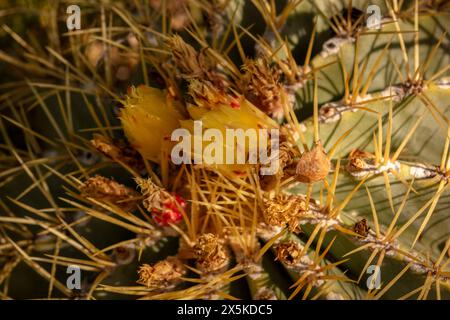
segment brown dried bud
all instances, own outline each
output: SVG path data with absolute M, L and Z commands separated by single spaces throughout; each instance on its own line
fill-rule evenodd
M 297 149 L 290 143 L 286 141 L 280 143 L 279 150 L 279 156 L 280 168 L 283 169 L 290 166 L 294 161 L 295 156 L 296 158 L 296 151 Z
M 227 266 L 230 258 L 227 249 L 223 245 L 220 240 L 216 235 L 210 233 L 202 234 L 197 240 L 193 248 L 195 256 L 197 260 L 197 265 L 202 271 L 207 273 L 212 272 L 219 271 L 223 268 Z
M 183 209 L 186 205 L 186 201 L 179 196 L 168 192 L 164 189 L 156 185 L 149 179 L 136 178 L 136 182 L 141 189 L 142 193 L 145 197 L 143 204 L 146 209 L 151 213 L 154 220 L 161 226 L 165 226 L 178 223 L 182 220 L 183 215 L 182 214 Z
M 331 164 L 329 159 L 320 141 L 313 147 L 313 149 L 302 154 L 297 164 L 296 173 L 296 179 L 301 182 L 306 183 L 314 183 L 322 180 L 326 178 L 330 169 Z
M 293 266 L 297 265 L 300 261 L 301 257 L 301 253 L 303 248 L 297 242 L 293 241 L 287 241 L 279 244 L 275 247 L 276 253 L 276 259 L 289 266 Z
M 375 157 L 373 154 L 363 151 L 357 149 L 353 149 L 349 155 L 349 161 L 347 165 L 347 170 L 351 173 L 355 173 L 360 172 L 365 170 L 369 170 L 374 168 L 374 161 Z
M 186 270 L 182 262 L 178 258 L 174 257 L 169 257 L 164 260 L 158 262 L 152 266 L 148 264 L 145 264 L 140 267 L 138 271 L 139 277 L 138 283 L 146 286 L 149 288 L 168 289 L 174 286 L 186 272 Z
M 121 208 L 126 211 L 130 211 L 136 209 L 137 199 L 140 195 L 136 191 L 113 180 L 97 175 L 90 178 L 80 187 L 80 191 L 83 196 L 93 198 L 97 200 L 107 201 L 113 203 Z
M 354 229 L 353 227 L 354 232 L 364 237 L 365 237 L 368 235 L 370 228 L 367 224 L 367 223 L 366 219 L 363 219 L 356 223 L 355 222 Z

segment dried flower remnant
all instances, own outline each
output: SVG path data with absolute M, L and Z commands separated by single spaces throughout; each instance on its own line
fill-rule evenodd
M 306 183 L 314 183 L 323 180 L 328 174 L 330 170 L 331 164 L 329 159 L 320 141 L 316 143 L 312 150 L 303 153 L 300 158 L 297 164 L 296 173 L 296 179 L 301 182 Z
M 280 135 L 279 155 L 278 153 L 279 166 L 278 170 L 275 175 L 260 175 L 260 181 L 261 189 L 265 191 L 270 191 L 274 189 L 283 179 L 287 179 L 295 174 L 295 159 L 299 158 L 299 153 L 297 148 L 291 143 L 287 141 L 285 135 Z
M 365 219 L 363 219 L 355 223 L 353 230 L 358 234 L 364 237 L 365 237 L 368 235 L 370 228 L 367 224 L 367 220 Z
M 260 109 L 269 115 L 278 120 L 282 119 L 284 115 L 284 111 L 281 97 L 283 89 L 282 85 L 279 82 L 279 76 L 277 72 L 270 67 L 267 60 L 262 58 L 259 58 L 255 60 L 250 60 L 243 66 L 244 73 L 242 81 L 242 88 L 244 88 L 244 93 L 247 99 Z
M 374 164 L 375 156 L 370 153 L 356 149 L 349 154 L 349 161 L 347 166 L 347 170 L 351 173 L 355 174 L 363 171 L 367 171 L 372 169 L 374 168 Z
M 178 258 L 170 256 L 164 260 L 160 261 L 153 265 L 144 264 L 140 267 L 138 271 L 139 277 L 138 283 L 147 286 L 148 288 L 165 289 L 169 289 L 175 286 L 181 279 L 180 278 L 187 272 L 183 264 Z
M 228 265 L 230 259 L 228 250 L 224 246 L 218 236 L 211 233 L 207 233 L 201 235 L 197 240 L 193 248 L 195 256 L 197 260 L 197 265 L 199 269 L 206 273 L 217 272 L 219 271 Z
M 306 202 L 303 198 L 293 195 L 279 194 L 272 199 L 266 199 L 264 202 L 264 216 L 268 224 L 272 226 L 282 226 L 289 225 L 289 229 L 292 231 L 297 230 L 300 218 L 308 209 Z
M 155 184 L 149 179 L 136 178 L 136 182 L 140 188 L 142 194 L 145 198 L 143 202 L 144 207 L 151 213 L 154 220 L 158 225 L 165 226 L 178 223 L 183 219 L 182 211 L 186 204 L 185 200 L 178 195 L 171 193 Z
M 122 141 L 115 141 L 105 136 L 98 134 L 94 134 L 92 140 L 90 141 L 93 147 L 110 159 L 119 163 L 122 163 L 132 168 L 138 172 L 142 171 L 145 167 L 141 156 L 137 151 L 126 144 Z
M 208 80 L 215 86 L 219 88 L 226 88 L 228 82 L 225 76 L 218 71 L 217 64 L 209 58 L 204 50 L 197 52 L 191 45 L 187 43 L 178 35 L 174 35 L 167 40 L 167 44 L 174 60 L 175 64 L 181 72 L 181 77 L 188 80 L 195 79 Z
M 276 259 L 284 263 L 288 266 L 294 266 L 298 264 L 300 262 L 302 249 L 303 249 L 297 242 L 293 241 L 287 241 L 279 244 L 275 247 L 276 255 Z
M 134 190 L 115 181 L 102 176 L 96 175 L 90 178 L 86 181 L 79 187 L 80 191 L 83 196 L 93 198 L 97 200 L 110 202 L 118 206 L 126 211 L 130 211 L 136 208 L 137 199 L 140 195 Z

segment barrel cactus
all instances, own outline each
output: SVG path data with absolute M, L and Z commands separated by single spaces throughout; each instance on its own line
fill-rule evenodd
M 0 1 L 3 24 L 1 31 L 0 137 L 0 298 L 5 299 L 55 298 L 80 299 L 450 299 L 450 224 L 449 217 L 450 141 L 449 8 L 448 1 L 251 0 L 79 1 L 80 28 L 70 28 L 68 20 L 73 14 L 67 1 L 5 1 Z M 237 145 L 204 137 L 209 128 L 225 137 L 229 130 L 277 132 L 276 144 L 259 149 L 277 163 L 273 172 L 262 175 L 263 163 L 215 161 Z M 190 135 L 180 159 L 172 157 L 180 145 L 172 140 L 174 131 Z M 258 147 L 250 139 L 238 144 L 247 159 Z

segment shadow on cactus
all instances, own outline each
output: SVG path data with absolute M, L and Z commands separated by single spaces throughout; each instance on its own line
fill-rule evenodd
M 449 8 L 445 1 L 372 1 L 382 12 L 375 27 L 365 1 L 312 1 L 168 0 L 150 1 L 83 2 L 80 6 L 83 27 L 67 32 L 67 3 L 63 1 L 56 6 L 42 0 L 33 4 L 0 2 L 5 21 L 0 32 L 0 69 L 5 76 L 0 81 L 0 299 L 260 299 L 450 299 L 450 153 Z M 241 141 L 238 134 L 229 139 L 229 132 L 246 133 Z M 263 168 L 269 164 L 276 163 L 269 175 Z

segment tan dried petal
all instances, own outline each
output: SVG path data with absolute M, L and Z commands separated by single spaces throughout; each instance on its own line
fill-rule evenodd
M 182 71 L 184 75 L 192 78 L 196 78 L 200 77 L 206 73 L 209 68 L 203 55 L 199 55 L 193 47 L 185 42 L 180 36 L 174 35 L 167 40 L 167 43 L 172 52 L 175 63 L 178 67 Z
M 260 186 L 262 190 L 266 191 L 270 191 L 274 189 L 281 182 L 283 178 L 288 178 L 292 176 L 295 170 L 294 161 L 297 156 L 298 158 L 298 149 L 289 142 L 281 139 L 287 139 L 282 135 L 280 136 L 279 155 L 279 167 L 277 173 L 273 175 L 260 175 Z
M 329 159 L 321 143 L 318 142 L 313 149 L 302 154 L 297 164 L 296 173 L 296 179 L 301 182 L 306 183 L 314 183 L 325 179 L 329 172 L 331 164 Z

